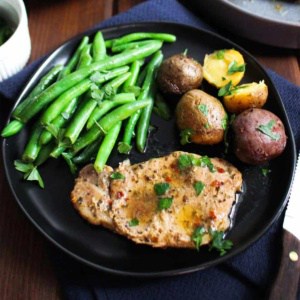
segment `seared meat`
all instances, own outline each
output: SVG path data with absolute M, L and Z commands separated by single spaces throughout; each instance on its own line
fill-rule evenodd
M 94 196 L 89 195 L 85 197 L 84 187 L 86 183 L 87 191 L 92 193 L 91 180 L 83 177 L 89 173 L 81 172 L 80 176 L 72 193 L 72 199 L 78 199 L 78 190 L 83 200 L 80 205 L 73 201 L 82 216 L 94 224 L 98 223 L 110 228 L 138 243 L 146 244 L 156 247 L 177 247 L 194 248 L 195 246 L 192 236 L 196 228 L 202 227 L 206 230 L 202 238 L 202 245 L 210 242 L 211 238 L 208 230 L 226 231 L 230 224 L 229 215 L 237 192 L 241 190 L 242 180 L 241 174 L 236 168 L 226 161 L 216 158 L 209 158 L 183 152 L 174 152 L 167 156 L 159 158 L 155 158 L 148 161 L 130 166 L 127 162 L 119 165 L 115 172 L 120 175 L 118 179 L 110 180 L 109 195 L 107 191 L 109 181 L 104 181 L 108 184 L 104 188 L 102 203 L 106 203 L 106 206 L 90 205 L 97 202 L 101 193 L 97 190 L 103 188 L 98 185 L 96 188 L 97 192 Z M 109 179 L 111 173 L 111 169 L 105 169 L 98 177 Z M 110 221 L 110 227 L 103 220 L 103 215 L 107 216 Z M 100 215 L 101 221 L 96 222 Z M 97 201 L 90 201 L 94 197 Z M 92 176 L 96 176 L 92 171 Z

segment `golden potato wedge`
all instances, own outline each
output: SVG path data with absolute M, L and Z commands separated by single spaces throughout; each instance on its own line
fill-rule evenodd
M 234 86 L 238 84 L 244 76 L 245 70 L 245 64 L 244 59 L 241 53 L 234 49 L 224 49 L 222 50 L 217 50 L 210 54 L 205 55 L 203 66 L 203 78 L 211 84 L 218 88 L 220 88 L 224 86 L 230 82 Z
M 234 87 L 230 92 L 230 94 L 223 97 L 223 102 L 226 110 L 232 113 L 239 113 L 249 108 L 261 108 L 266 103 L 268 95 L 268 88 L 264 81 L 260 81 L 259 83 L 254 82 Z

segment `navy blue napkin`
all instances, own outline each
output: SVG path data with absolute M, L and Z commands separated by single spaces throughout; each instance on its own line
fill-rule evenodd
M 117 277 L 91 269 L 68 256 L 53 246 L 49 244 L 49 252 L 58 278 L 61 284 L 64 297 L 71 300 L 108 299 L 205 299 L 263 299 L 267 294 L 278 267 L 280 257 L 282 216 L 259 240 L 242 253 L 222 264 L 204 271 L 200 271 L 190 274 L 173 277 L 147 280 Z M 177 22 L 212 30 L 210 26 L 201 20 L 178 2 L 174 0 L 154 0 L 148 1 L 133 8 L 127 12 L 116 16 L 99 24 L 97 28 L 129 23 L 145 21 L 166 21 Z M 300 89 L 268 69 L 269 74 L 278 90 L 284 102 L 295 138 L 298 152 L 300 145 Z M 22 87 L 43 60 L 43 57 L 13 77 L 0 84 L 0 94 L 10 102 L 16 98 Z M 0 101 L 0 118 L 2 125 L 7 115 L 9 107 L 4 101 Z

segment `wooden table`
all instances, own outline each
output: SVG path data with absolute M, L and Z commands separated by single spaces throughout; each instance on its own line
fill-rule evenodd
M 47 244 L 45 240 L 41 235 L 26 218 L 16 203 L 9 189 L 3 170 L 3 164 L 1 159 L 0 166 L 0 196 L 1 204 L 0 233 L 0 296 L 2 300 L 51 299 L 61 299 L 60 289 L 47 256 L 45 248 Z M 32 42 L 32 52 L 30 62 L 54 49 L 66 40 L 104 20 L 137 4 L 143 2 L 142 0 L 55 0 L 50 1 L 29 0 L 25 1 L 28 13 L 30 31 Z M 242 41 L 244 47 L 254 55 L 263 65 L 272 69 L 290 81 L 300 86 L 299 57 L 297 60 L 296 51 L 277 49 L 261 46 L 254 43 Z

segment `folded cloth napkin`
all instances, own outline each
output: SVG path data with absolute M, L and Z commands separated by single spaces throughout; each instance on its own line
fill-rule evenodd
M 264 299 L 267 293 L 278 267 L 280 255 L 282 216 L 259 240 L 242 253 L 224 263 L 206 270 L 179 276 L 165 278 L 144 280 L 131 278 L 122 278 L 106 274 L 83 265 L 51 245 L 49 245 L 49 252 L 66 299 L 76 300 L 103 299 L 189 299 Z M 169 21 L 183 23 L 200 28 L 211 29 L 209 25 L 202 21 L 178 2 L 174 0 L 153 0 L 138 5 L 127 12 L 116 16 L 98 25 L 97 29 L 115 25 L 144 21 Z M 270 70 L 267 70 L 282 98 L 289 117 L 296 142 L 298 152 L 300 145 L 300 89 L 287 81 Z M 12 100 L 16 98 L 20 90 L 43 59 L 43 57 L 13 77 L 0 84 L 0 92 L 3 97 Z M 2 123 L 7 116 L 9 108 L 1 100 L 0 114 Z

